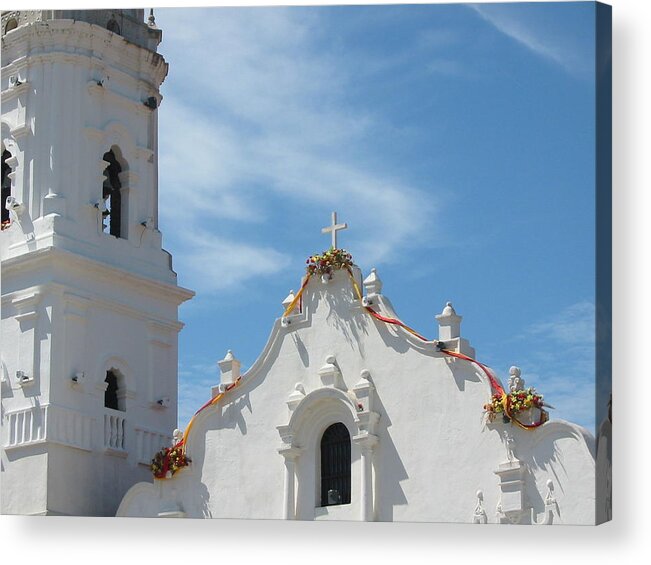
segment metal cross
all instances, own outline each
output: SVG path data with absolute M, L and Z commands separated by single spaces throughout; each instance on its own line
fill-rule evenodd
M 322 228 L 322 233 L 331 233 L 332 243 L 332 247 L 336 249 L 337 247 L 337 231 L 342 230 L 348 228 L 347 223 L 337 224 L 337 212 L 332 212 L 332 223 L 330 226 Z

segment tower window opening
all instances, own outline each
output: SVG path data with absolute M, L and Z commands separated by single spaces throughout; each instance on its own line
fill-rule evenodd
M 120 27 L 116 20 L 112 17 L 108 22 L 106 28 L 110 31 L 114 33 L 119 34 L 121 33 Z
M 18 27 L 18 23 L 16 19 L 12 18 L 7 21 L 4 31 L 5 34 L 12 30 L 17 28 Z
M 104 203 L 102 215 L 102 231 L 115 237 L 123 237 L 121 226 L 122 206 L 121 184 L 119 176 L 122 171 L 122 167 L 118 161 L 112 149 L 103 155 L 103 160 L 109 163 L 104 172 L 105 179 L 103 185 L 102 196 Z
M 124 401 L 124 384 L 123 379 L 119 373 L 114 368 L 107 371 L 105 380 L 106 386 L 104 401 L 104 406 L 111 409 L 123 411 L 125 410 Z
M 346 426 L 339 422 L 328 427 L 323 434 L 320 445 L 321 461 L 321 506 L 349 504 L 351 499 L 351 448 L 350 435 Z
M 2 225 L 8 224 L 10 220 L 9 210 L 5 208 L 6 201 L 9 196 L 11 196 L 11 180 L 9 176 L 11 169 L 7 161 L 11 156 L 10 151 L 4 150 L 2 154 L 2 166 L 1 189 L 1 205 L 2 209 L 1 214 L 1 219 Z

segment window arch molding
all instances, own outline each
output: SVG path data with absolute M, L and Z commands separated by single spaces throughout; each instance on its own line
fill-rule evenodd
M 364 420 L 359 418 L 357 406 L 348 393 L 333 387 L 321 387 L 304 396 L 294 409 L 287 425 L 277 427 L 284 444 L 278 451 L 285 459 L 285 519 L 315 519 L 317 515 L 324 512 L 321 502 L 321 440 L 325 431 L 333 424 L 342 423 L 348 431 L 351 442 L 350 450 L 351 460 L 350 478 L 351 482 L 351 503 L 336 507 L 337 517 L 341 519 L 372 519 L 368 509 L 368 501 L 372 499 L 373 486 L 366 473 L 371 466 L 370 457 L 362 458 L 364 442 L 369 441 L 374 445 L 377 439 L 368 429 Z
M 3 35 L 17 28 L 18 26 L 18 22 L 17 18 L 9 18 L 6 23 L 3 31 Z
M 113 370 L 118 378 L 118 389 L 117 393 L 118 401 L 121 405 L 120 411 L 127 412 L 130 406 L 130 400 L 137 398 L 137 391 L 135 388 L 135 379 L 133 379 L 131 370 L 128 363 L 122 358 L 117 356 L 109 356 L 104 359 L 95 372 L 95 386 L 99 393 L 101 400 L 101 405 L 104 406 L 105 394 L 107 387 L 107 373 Z
M 121 34 L 121 30 L 120 26 L 115 18 L 114 14 L 108 21 L 106 25 L 106 29 L 113 33 L 117 34 Z
M 351 398 L 344 391 L 330 387 L 324 387 L 312 391 L 303 398 L 293 412 L 287 426 L 296 444 L 302 446 L 320 439 L 324 432 L 331 424 L 341 421 L 348 428 L 351 438 L 361 432 L 356 408 Z
M 121 209 L 120 239 L 130 239 L 130 228 L 136 221 L 135 200 L 132 193 L 138 188 L 138 178 L 137 169 L 139 157 L 143 155 L 143 150 L 137 146 L 128 128 L 120 122 L 112 121 L 101 130 L 90 128 L 85 132 L 93 144 L 96 166 L 97 179 L 92 189 L 91 201 L 95 202 L 103 196 L 102 192 L 107 168 L 110 164 L 103 157 L 112 150 L 121 169 L 119 174 Z

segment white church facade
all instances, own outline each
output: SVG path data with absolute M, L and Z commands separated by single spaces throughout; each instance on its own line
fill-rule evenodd
M 181 440 L 190 464 L 165 477 L 133 486 L 120 505 L 117 516 L 268 519 L 394 521 L 537 524 L 594 524 L 596 507 L 593 438 L 585 429 L 565 421 L 548 421 L 540 425 L 541 409 L 526 409 L 519 418 L 523 428 L 499 417 L 488 423 L 483 407 L 493 395 L 491 381 L 480 367 L 464 358 L 475 354 L 460 332 L 460 318 L 449 303 L 438 317 L 440 340 L 427 341 L 394 324 L 385 324 L 369 314 L 368 307 L 390 320 L 397 317 L 375 271 L 361 284 L 359 269 L 352 267 L 353 278 L 346 270 L 334 271 L 330 277 L 309 277 L 299 306 L 275 322 L 263 353 L 245 374 L 239 375 L 239 363 L 231 352 L 219 363 L 222 381 L 211 390 L 216 401 L 199 411 Z M 518 368 L 512 368 L 511 389 L 526 390 Z M 354 287 L 365 287 L 361 301 Z
M 432 341 L 400 323 L 375 269 L 365 276 L 346 254 L 338 255 L 336 215 L 332 223 L 332 255 L 314 260 L 297 293 L 290 293 L 258 359 L 245 374 L 231 351 L 219 363 L 221 379 L 206 395 L 210 399 L 183 430 L 175 430 L 177 418 L 178 307 L 194 293 L 179 286 L 158 227 L 158 111 L 167 65 L 157 50 L 162 34 L 142 10 L 6 12 L 2 13 L 2 199 L 5 206 L 0 244 L 2 264 L 2 513 L 13 514 L 315 520 L 407 521 L 526 524 L 595 524 L 610 518 L 603 494 L 611 487 L 597 484 L 597 463 L 610 464 L 587 430 L 569 422 L 551 420 L 515 366 L 507 384 L 475 359 L 475 351 L 461 333 L 461 318 L 449 302 L 436 317 L 439 335 Z M 168 445 L 157 477 L 152 477 L 151 460 L 162 445 Z

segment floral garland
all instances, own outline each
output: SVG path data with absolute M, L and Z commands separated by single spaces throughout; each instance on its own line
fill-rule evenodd
M 182 468 L 189 465 L 191 461 L 185 454 L 180 443 L 173 446 L 161 449 L 153 458 L 150 467 L 155 478 L 160 479 L 169 478 Z
M 320 275 L 330 275 L 334 270 L 345 269 L 349 269 L 353 266 L 352 255 L 345 250 L 331 247 L 330 249 L 322 253 L 311 256 L 306 260 L 307 266 L 307 274 L 311 275 L 315 274 Z
M 511 420 L 505 412 L 506 405 L 508 408 L 508 414 L 514 415 L 531 408 L 538 408 L 542 410 L 544 405 L 543 396 L 537 393 L 534 388 L 531 387 L 525 390 L 514 391 L 504 395 L 500 393 L 493 394 L 490 403 L 484 406 L 489 422 L 492 422 L 498 414 L 502 414 L 505 421 Z

